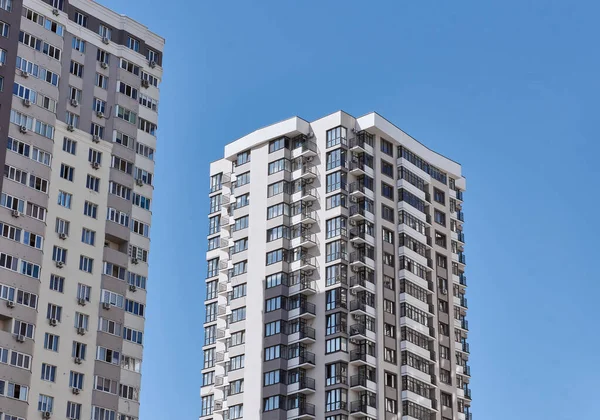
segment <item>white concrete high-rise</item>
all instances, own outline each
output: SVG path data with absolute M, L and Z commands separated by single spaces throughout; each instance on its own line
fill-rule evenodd
M 89 0 L 0 0 L 0 105 L 0 158 L 4 163 L 4 176 L 0 182 L 0 420 L 49 419 L 138 420 L 139 398 L 146 303 L 146 291 L 157 118 L 164 40 L 141 24 Z
M 460 165 L 426 147 L 374 112 L 357 119 L 341 111 L 311 122 L 295 117 L 258 130 L 225 146 L 224 157 L 210 165 L 211 178 L 203 358 L 202 419 L 324 419 L 328 420 L 367 419 L 471 420 L 466 309 L 466 289 L 462 201 L 466 185 Z

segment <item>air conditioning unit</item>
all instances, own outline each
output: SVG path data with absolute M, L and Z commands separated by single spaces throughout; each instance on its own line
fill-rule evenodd
M 314 180 L 313 178 L 310 178 L 305 180 L 305 184 L 311 184 L 315 181 Z
M 51 417 L 51 412 L 49 411 L 46 411 L 42 412 L 42 418 L 45 419 L 50 419 Z
M 58 268 L 62 268 L 64 267 L 64 263 L 61 261 L 57 261 L 56 263 L 56 267 Z
M 7 300 L 6 302 L 6 306 L 9 308 L 14 308 L 15 306 L 15 302 L 11 300 Z
M 313 158 L 313 156 L 310 156 L 305 159 L 307 163 L 308 162 L 312 162 Z
M 67 129 L 69 132 L 73 132 L 75 129 L 73 125 L 69 125 L 68 124 Z
M 136 258 L 134 256 L 131 260 L 132 264 L 138 264 L 139 262 L 140 261 Z
M 108 64 L 105 62 L 101 62 L 101 64 L 100 64 L 103 69 L 107 69 L 108 68 Z
M 28 99 L 23 99 L 23 105 L 26 107 L 30 107 L 31 105 L 31 101 Z
M 59 10 L 56 8 L 55 7 L 52 11 L 53 15 L 58 16 L 59 14 Z
M 100 141 L 100 139 L 98 135 L 93 135 L 92 137 L 92 141 L 96 143 L 99 143 Z
M 63 232 L 62 231 L 59 235 L 59 238 L 63 240 L 65 240 L 67 238 L 67 234 Z
M 129 285 L 129 290 L 133 292 L 136 292 L 137 288 L 135 285 Z
M 78 327 L 77 330 L 77 334 L 81 335 L 85 335 L 86 331 L 84 327 Z
M 447 289 L 446 288 L 442 288 L 441 290 L 441 294 L 444 295 L 448 294 L 447 293 Z
M 21 70 L 21 76 L 25 78 L 27 78 L 29 75 L 30 74 L 26 71 L 25 70 Z
M 143 180 L 141 178 L 137 178 L 136 180 L 136 184 L 139 186 L 143 186 L 144 184 Z
M 75 395 L 79 395 L 80 391 L 80 389 L 78 388 L 72 388 L 72 393 Z
M 110 41 L 108 37 L 104 37 L 103 36 L 102 41 L 104 44 L 109 44 Z
M 74 107 L 76 107 L 80 104 L 78 104 L 78 100 L 74 98 L 70 100 L 70 104 Z
M 19 131 L 22 133 L 26 133 L 27 131 L 27 127 L 23 125 L 24 126 L 20 126 Z
M 360 340 L 353 338 L 351 338 L 350 341 L 351 343 L 356 345 L 360 344 Z
M 155 61 L 151 61 L 150 60 L 149 65 L 151 68 L 155 68 L 156 67 L 156 63 Z
M 141 83 L 142 87 L 147 88 L 151 85 L 150 84 L 149 81 L 144 79 Z
M 350 202 L 354 203 L 358 203 L 358 198 L 354 196 L 350 196 Z
M 309 230 L 312 228 L 312 223 L 309 223 L 305 224 L 306 229 Z
M 81 297 L 80 296 L 77 300 L 79 305 L 84 306 L 85 306 L 86 302 L 85 298 Z
M 309 132 L 307 135 L 307 138 L 312 138 L 314 137 L 314 133 L 313 132 Z
M 20 212 L 17 210 L 13 209 L 11 213 L 13 217 L 18 218 L 20 216 Z
M 349 291 L 350 294 L 352 295 L 356 295 L 357 293 L 357 291 L 356 290 L 351 288 Z
M 79 357 L 75 357 L 74 359 L 74 363 L 77 364 L 82 364 L 82 359 Z
M 19 342 L 23 343 L 25 340 L 25 336 L 21 334 L 17 335 L 16 336 L 16 340 Z
M 108 310 L 110 309 L 110 305 L 111 306 L 109 302 L 103 302 L 102 305 L 103 309 Z
M 356 224 L 356 221 L 351 219 L 350 221 L 349 219 L 349 224 L 352 226 L 356 226 L 357 222 Z
M 96 114 L 97 117 L 100 118 L 104 118 L 104 113 L 100 111 L 97 111 Z
M 353 314 L 352 316 L 354 320 L 358 321 L 361 320 L 361 316 L 357 314 Z
M 58 322 L 59 321 L 55 318 L 51 318 L 49 321 L 49 324 L 52 326 L 57 326 Z
M 97 162 L 92 162 L 91 165 L 93 169 L 98 169 L 100 168 L 100 164 Z

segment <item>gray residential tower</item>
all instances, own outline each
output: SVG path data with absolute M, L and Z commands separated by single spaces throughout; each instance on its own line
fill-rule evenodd
M 224 158 L 210 164 L 209 227 L 206 283 L 201 420 L 265 419 L 270 420 L 315 419 L 335 420 L 366 419 L 470 420 L 469 355 L 462 201 L 466 183 L 459 164 L 425 147 L 375 112 L 356 119 L 341 111 L 311 122 L 296 117 L 265 127 L 225 146 Z
M 51 419 L 138 420 L 139 406 L 151 212 L 159 91 L 164 40 L 133 20 L 89 0 L 0 0 L 0 158 L 4 165 L 4 176 L 0 181 L 0 420 Z

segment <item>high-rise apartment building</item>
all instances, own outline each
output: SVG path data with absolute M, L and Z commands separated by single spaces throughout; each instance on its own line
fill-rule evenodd
M 357 119 L 341 111 L 312 122 L 292 118 L 254 132 L 226 146 L 224 158 L 211 164 L 210 204 L 205 306 L 201 419 L 261 419 L 266 420 L 315 419 L 336 420 L 365 419 L 471 420 L 466 309 L 467 308 L 462 204 L 465 181 L 459 164 L 429 149 L 374 112 Z
M 164 40 L 142 25 L 91 0 L 0 0 L 0 158 L 4 165 L 0 204 L 0 420 L 49 419 L 138 420 L 148 259 L 159 90 Z

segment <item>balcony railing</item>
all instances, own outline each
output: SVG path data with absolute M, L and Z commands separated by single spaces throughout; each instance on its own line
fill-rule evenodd
M 370 272 L 371 273 L 360 273 L 351 277 L 350 280 L 350 287 L 359 286 L 367 288 L 367 282 L 374 284 L 375 282 L 375 277 L 374 273 Z
M 313 141 L 309 140 L 305 140 L 302 144 L 301 147 L 301 151 L 302 153 L 309 152 L 318 153 L 318 151 L 317 144 Z
M 468 308 L 468 302 L 466 297 L 463 296 L 465 295 L 461 295 L 460 302 L 460 306 L 465 307 L 463 308 Z
M 462 272 L 459 276 L 459 283 L 464 286 L 467 286 L 467 278 L 465 274 L 463 273 Z
M 376 409 L 376 401 L 375 397 L 370 396 L 357 401 L 352 401 L 350 405 L 350 413 L 368 413 L 368 407 L 372 407 L 372 408 Z
M 471 369 L 469 365 L 465 364 L 463 367 L 463 373 L 468 376 L 471 376 Z
M 470 329 L 468 327 L 468 323 L 467 319 L 463 318 L 461 321 L 461 325 L 462 329 L 466 330 Z
M 366 151 L 367 150 L 365 146 L 367 144 L 363 136 L 361 136 L 350 139 L 349 146 L 350 149 L 357 148 L 361 149 Z
M 300 327 L 300 329 L 296 332 L 300 335 L 299 336 L 300 339 L 307 338 L 314 340 L 316 335 L 315 333 L 315 329 L 304 325 Z
M 315 354 L 311 352 L 307 351 L 303 351 L 303 352 L 299 354 L 298 358 L 299 360 L 299 364 L 306 364 L 306 363 L 310 364 L 315 365 Z
M 368 378 L 366 375 L 362 374 L 356 374 L 358 375 L 353 375 L 350 379 L 350 385 L 351 387 L 360 386 L 366 387 Z
M 297 382 L 288 384 L 289 385 L 297 383 L 299 389 L 308 389 L 315 390 L 315 379 L 314 379 L 310 377 L 301 377 Z
M 301 302 L 298 308 L 290 308 L 290 310 L 299 309 L 300 311 L 299 310 L 300 315 L 305 314 L 309 314 L 316 315 L 316 305 L 312 303 L 304 301 L 305 302 Z
M 349 193 L 359 192 L 364 193 L 365 193 L 365 190 L 368 189 L 364 184 L 364 183 L 356 181 L 357 182 L 353 182 L 348 185 L 348 189 Z
M 463 201 L 463 192 L 459 190 L 456 190 L 456 198 L 462 201 Z
M 356 215 L 365 216 L 366 209 L 365 208 L 358 205 L 352 205 L 349 210 L 349 214 L 351 217 Z
M 461 253 L 458 254 L 458 259 L 460 263 L 465 264 L 466 264 L 466 258 L 465 254 Z
M 470 353 L 470 344 L 465 341 L 463 341 L 462 344 L 462 351 L 468 353 Z
M 357 350 L 352 350 L 350 353 L 350 361 L 355 361 L 360 360 L 366 362 L 368 356 L 375 357 L 375 354 L 364 350 L 365 349 L 361 349 Z
M 457 213 L 457 217 L 460 221 L 464 222 L 464 213 L 462 211 L 458 211 Z
M 462 242 L 463 244 L 465 241 L 465 236 L 463 232 L 458 232 L 458 241 Z
M 317 188 L 311 188 L 303 187 L 301 190 L 301 199 L 306 200 L 317 200 L 318 198 L 318 193 L 316 189 Z

